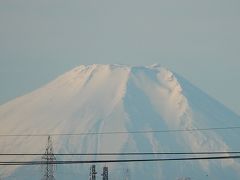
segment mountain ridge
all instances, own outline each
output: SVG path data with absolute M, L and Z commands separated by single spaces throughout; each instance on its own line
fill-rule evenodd
M 81 133 L 123 131 L 125 132 L 143 130 L 176 129 L 193 129 L 209 127 L 216 127 L 239 126 L 240 118 L 235 114 L 201 91 L 179 75 L 159 65 L 143 66 L 111 65 L 96 65 L 76 67 L 39 89 L 6 104 L 0 106 L 0 123 L 4 125 L 0 127 L 0 133 L 5 134 L 16 134 Z M 227 151 L 240 149 L 240 145 L 236 143 L 240 132 L 234 130 L 226 134 L 222 131 L 157 134 L 141 134 L 107 135 L 72 137 L 54 137 L 55 152 L 99 153 L 104 152 L 156 152 L 177 150 L 185 152 L 210 151 Z M 150 163 L 145 164 L 129 164 L 133 179 L 157 179 L 162 178 L 171 179 L 187 175 L 200 180 L 207 174 L 213 179 L 220 179 L 224 177 L 235 179 L 239 177 L 240 164 L 238 160 L 220 161 L 204 161 L 183 163 L 187 168 L 181 167 L 179 170 L 179 163 L 175 164 L 168 163 L 155 165 Z M 19 137 L 11 137 L 9 141 L 1 140 L 0 153 L 13 152 L 14 148 L 21 152 L 34 153 L 43 153 L 46 140 L 41 137 L 30 137 L 26 139 Z M 24 172 L 24 168 L 0 168 L 0 172 L 5 172 L 6 176 Z M 110 165 L 113 171 L 125 165 Z M 86 170 L 85 178 L 88 174 L 86 166 L 76 166 Z M 73 172 L 69 167 L 67 172 Z M 168 173 L 171 168 L 174 173 Z

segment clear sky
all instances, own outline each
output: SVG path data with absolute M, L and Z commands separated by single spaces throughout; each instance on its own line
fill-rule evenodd
M 80 64 L 107 63 L 116 64 L 145 65 L 159 63 L 180 74 L 234 111 L 240 114 L 240 1 L 236 0 L 0 0 L 0 104 L 38 88 L 68 70 Z

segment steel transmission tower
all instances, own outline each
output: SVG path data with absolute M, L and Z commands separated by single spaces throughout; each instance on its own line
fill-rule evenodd
M 56 159 L 54 155 L 53 147 L 51 138 L 52 137 L 48 136 L 48 141 L 47 143 L 45 152 L 43 156 L 42 157 L 42 161 L 46 162 L 46 164 L 43 164 L 44 171 L 44 175 L 42 179 L 43 180 L 55 180 L 54 176 L 54 172 L 56 168 L 56 165 L 52 164 L 52 162 L 56 160 Z
M 108 180 L 108 167 L 106 166 L 103 167 L 102 180 Z
M 91 165 L 90 169 L 89 180 L 96 180 L 96 173 L 97 175 L 96 169 L 96 165 Z

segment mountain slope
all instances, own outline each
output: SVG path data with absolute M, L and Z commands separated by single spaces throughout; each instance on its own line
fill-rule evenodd
M 133 67 L 118 65 L 93 65 L 78 67 L 66 73 L 47 85 L 29 94 L 16 99 L 0 107 L 0 134 L 43 134 L 107 132 L 127 132 L 149 130 L 184 129 L 240 126 L 240 118 L 225 107 L 207 95 L 180 76 L 168 70 L 157 65 L 145 67 Z M 238 144 L 239 130 L 213 131 L 204 131 L 161 133 L 96 135 L 80 136 L 53 136 L 55 152 L 70 153 L 133 152 L 171 152 L 228 151 L 240 149 L 240 142 Z M 215 161 L 146 163 L 110 164 L 110 178 L 115 179 L 123 179 L 124 171 L 128 168 L 132 179 L 176 179 L 180 177 L 190 177 L 194 179 L 239 179 L 240 163 L 236 160 L 219 160 Z M 46 137 L 31 136 L 27 137 L 11 137 L 0 138 L 0 153 L 40 153 L 44 152 Z M 89 165 L 69 166 L 58 167 L 56 176 L 60 179 L 77 179 L 78 177 L 87 178 Z M 22 175 L 30 171 L 35 173 L 30 179 L 38 179 L 41 175 L 37 167 L 0 167 L 2 175 L 10 178 L 16 176 L 20 179 L 28 179 Z M 99 157 L 79 157 L 83 159 L 99 159 Z M 35 157 L 21 157 L 25 160 L 31 160 Z M 109 158 L 125 158 L 113 156 Z M 9 159 L 9 156 L 2 159 Z

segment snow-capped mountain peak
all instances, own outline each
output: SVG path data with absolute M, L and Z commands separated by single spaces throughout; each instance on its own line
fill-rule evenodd
M 215 127 L 239 126 L 240 120 L 238 116 L 197 88 L 180 76 L 159 65 L 143 66 L 109 65 L 94 64 L 87 66 L 82 65 L 64 74 L 40 89 L 0 106 L 0 134 L 60 134 L 118 132 L 124 132 L 179 129 L 193 129 Z M 123 134 L 80 136 L 53 136 L 55 152 L 74 153 L 133 152 L 183 152 L 216 151 L 228 151 L 240 149 L 238 141 L 239 131 L 190 131 L 188 132 Z M 211 179 L 239 179 L 240 165 L 238 160 L 222 160 L 217 161 L 182 162 L 178 163 L 144 163 L 127 164 L 131 172 L 132 179 L 175 179 L 179 177 L 186 176 L 196 179 L 202 179 L 208 174 Z M 0 153 L 44 153 L 46 138 L 35 136 L 21 137 L 5 137 L 0 140 Z M 4 174 L 7 178 L 14 174 L 21 174 L 25 172 L 24 167 L 0 167 L 0 174 Z M 116 179 L 118 169 L 124 167 L 124 164 L 111 164 L 112 179 Z M 75 179 L 75 174 L 79 171 L 75 168 L 60 168 L 59 172 L 64 171 L 72 173 L 71 179 Z M 88 166 L 76 166 L 86 171 L 82 176 L 87 178 L 88 172 Z M 61 175 L 57 179 L 66 179 Z M 19 176 L 19 179 L 26 179 Z M 31 160 L 31 156 L 26 159 Z M 92 157 L 98 159 L 100 157 Z

